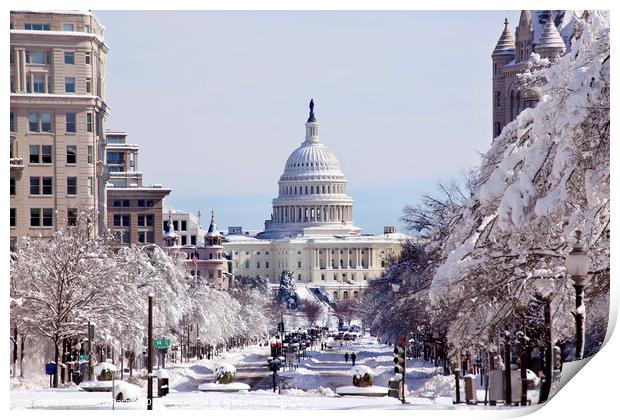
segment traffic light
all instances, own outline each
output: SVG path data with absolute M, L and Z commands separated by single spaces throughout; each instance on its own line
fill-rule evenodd
M 403 346 L 396 346 L 394 349 L 395 356 L 393 360 L 395 365 L 394 368 L 394 372 L 401 375 L 401 379 L 404 376 L 406 364 L 406 348 Z
M 399 396 L 404 405 L 405 401 L 406 359 L 406 341 L 404 342 L 401 341 L 401 345 L 397 345 L 394 349 L 395 356 L 393 360 L 395 365 L 394 366 L 395 377 L 393 378 L 396 386 L 397 384 L 396 380 L 400 381 L 399 391 L 393 390 L 388 394 L 391 396 Z M 392 381 L 389 382 L 392 384 Z

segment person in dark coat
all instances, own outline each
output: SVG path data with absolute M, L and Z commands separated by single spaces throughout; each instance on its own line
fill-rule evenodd
M 351 355 L 352 364 L 354 367 L 356 359 L 356 354 L 353 352 Z
M 344 356 L 346 364 L 347 362 L 348 364 L 349 358 L 349 354 L 347 351 Z

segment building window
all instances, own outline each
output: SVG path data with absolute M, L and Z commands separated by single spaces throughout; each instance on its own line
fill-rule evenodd
M 10 208 L 10 227 L 15 227 L 16 225 L 16 208 Z
M 14 132 L 16 131 L 15 126 L 15 121 L 14 112 L 11 111 L 10 114 L 10 131 Z
M 30 195 L 52 195 L 53 191 L 52 183 L 53 177 L 30 177 Z
M 138 207 L 154 207 L 154 200 L 138 200 Z M 176 231 L 177 228 L 177 222 L 175 221 L 173 221 L 174 227 Z
M 25 54 L 26 62 L 30 64 L 48 64 L 51 62 L 49 52 L 43 51 L 34 51 L 26 50 Z
M 94 178 L 92 177 L 88 177 L 88 194 L 90 195 L 94 195 Z
M 36 74 L 32 76 L 32 92 L 37 93 L 46 93 L 45 83 L 45 79 L 44 75 Z M 28 88 L 30 87 L 28 83 Z
M 501 123 L 499 122 L 495 122 L 494 137 L 496 137 L 500 135 L 501 133 Z
M 124 200 L 117 199 L 113 200 L 113 207 L 130 207 L 130 200 Z
M 187 237 L 186 235 L 182 235 L 181 238 L 181 245 L 187 245 Z
M 36 145 L 32 145 L 28 147 L 30 152 L 29 157 L 29 162 L 32 163 L 40 163 L 40 146 Z
M 300 268 L 302 267 L 302 262 L 300 261 L 297 262 L 297 267 Z
M 302 279 L 302 278 L 301 274 L 298 274 L 298 281 L 301 281 Z
M 248 261 L 247 259 L 245 262 L 245 268 L 248 269 L 249 269 L 250 263 L 249 259 Z
M 86 52 L 85 55 L 85 64 L 91 64 L 91 54 L 90 52 Z
M 138 226 L 143 227 L 150 227 L 154 226 L 154 215 L 150 214 L 139 214 L 138 217 Z
M 501 93 L 498 91 L 496 91 L 495 94 L 495 104 L 496 108 L 499 108 L 501 104 Z
M 77 177 L 67 177 L 67 195 L 77 195 Z
M 40 193 L 40 178 L 38 177 L 30 177 L 30 194 L 33 195 L 39 195 Z
M 260 269 L 260 261 L 257 261 L 256 264 L 256 268 L 259 269 Z
M 51 177 L 42 177 L 42 194 L 45 195 L 52 195 L 53 193 L 53 178 Z
M 128 214 L 114 214 L 113 217 L 113 225 L 116 227 L 129 227 L 130 225 L 130 215 Z
M 66 51 L 64 53 L 64 63 L 67 64 L 71 64 L 71 65 L 75 64 L 75 56 L 74 52 Z
M 91 26 L 87 24 L 85 24 L 84 27 L 84 32 L 87 33 L 91 33 Z
M 16 195 L 16 180 L 14 177 L 10 177 L 10 195 L 12 196 Z
M 94 160 L 93 150 L 94 150 L 92 145 L 88 145 L 87 148 L 87 162 L 90 164 L 92 164 Z
M 265 268 L 268 269 L 269 269 L 269 263 L 267 260 L 265 263 Z
M 30 218 L 31 216 L 30 225 L 32 227 L 36 227 L 41 226 L 41 222 L 40 218 L 41 214 L 41 209 L 35 208 L 31 208 L 30 211 Z
M 190 237 L 190 241 L 191 245 L 196 245 L 196 235 L 191 235 Z
M 75 208 L 69 208 L 67 211 L 67 225 L 70 226 L 76 226 L 77 224 L 77 209 Z
M 31 227 L 38 227 L 42 226 L 47 227 L 53 225 L 53 208 L 45 208 L 41 209 L 37 208 L 31 208 Z
M 51 132 L 51 113 L 47 112 L 43 112 L 37 113 L 33 112 L 29 112 L 29 131 L 34 132 Z
M 65 77 L 65 92 L 68 93 L 75 93 L 75 78 L 73 77 Z
M 76 164 L 77 156 L 77 145 L 67 145 L 66 148 L 66 163 L 69 164 Z
M 76 113 L 67 113 L 66 116 L 66 132 L 76 133 Z
M 93 133 L 93 114 L 91 113 L 87 113 L 86 116 L 86 122 L 87 132 Z
M 75 31 L 75 24 L 71 23 L 63 23 L 63 31 L 66 31 L 71 32 Z
M 39 30 L 50 31 L 50 24 L 48 23 L 25 23 L 24 25 L 24 29 L 27 30 Z
M 181 223 L 181 231 L 186 231 L 187 229 L 187 222 L 184 220 L 182 220 Z
M 337 280 L 337 275 L 338 274 L 334 273 L 333 278 L 333 280 Z
M 92 79 L 90 78 L 86 78 L 86 92 L 88 93 L 92 93 Z

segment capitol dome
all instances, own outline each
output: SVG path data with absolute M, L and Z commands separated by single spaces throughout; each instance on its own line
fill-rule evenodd
M 280 180 L 304 179 L 326 177 L 334 179 L 339 178 L 344 180 L 344 176 L 340 168 L 340 164 L 334 154 L 323 144 L 319 142 L 306 141 L 305 140 L 302 145 L 293 151 L 287 160 L 283 174 Z
M 347 180 L 342 172 L 337 158 L 319 139 L 318 130 L 319 126 L 314 114 L 314 101 L 311 100 L 309 117 L 306 123 L 306 136 L 302 144 L 291 153 L 286 162 L 283 173 L 279 180 L 279 195 L 273 201 L 273 212 L 270 220 L 265 221 L 265 231 L 259 237 L 272 238 L 317 235 L 345 235 L 358 234 L 361 230 L 353 225 L 352 219 L 353 201 L 346 193 Z

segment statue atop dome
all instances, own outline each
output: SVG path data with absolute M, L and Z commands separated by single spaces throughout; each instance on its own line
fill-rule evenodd
M 307 122 L 316 122 L 316 120 L 314 114 L 314 102 L 312 97 L 309 105 L 310 111 L 310 113 Z

